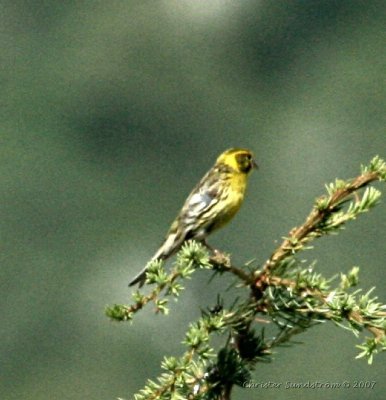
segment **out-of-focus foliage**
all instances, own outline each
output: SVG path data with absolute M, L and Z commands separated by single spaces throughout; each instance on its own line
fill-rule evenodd
M 291 226 L 299 224 L 323 184 L 351 174 L 375 155 L 386 156 L 386 57 L 384 39 L 386 4 L 382 1 L 262 1 L 192 0 L 103 2 L 99 1 L 35 2 L 3 0 L 0 6 L 0 102 L 1 256 L 0 397 L 6 399 L 97 399 L 130 398 L 149 377 L 155 377 L 164 354 L 180 354 L 182 338 L 198 304 L 215 303 L 215 293 L 226 289 L 207 284 L 208 271 L 201 271 L 187 286 L 183 298 L 167 319 L 148 314 L 132 327 L 110 324 L 102 313 L 106 305 L 127 298 L 129 277 L 142 268 L 156 248 L 187 194 L 221 151 L 235 145 L 253 149 L 261 169 L 252 178 L 246 202 L 233 224 L 210 240 L 214 245 L 231 254 L 241 264 L 255 257 L 261 263 Z M 262 381 L 377 381 L 374 389 L 332 392 L 340 398 L 378 398 L 385 390 L 382 354 L 369 370 L 361 362 L 353 363 L 352 343 L 333 329 L 322 328 L 320 332 L 302 336 L 302 352 L 290 351 L 274 364 L 261 366 L 253 380 Z M 349 270 L 354 263 L 361 265 L 361 285 L 370 288 L 376 281 L 379 293 L 384 293 L 386 215 L 382 205 L 337 238 L 328 238 L 316 252 L 318 267 L 330 276 L 338 270 Z M 331 390 L 264 390 L 265 399 L 331 399 Z M 235 392 L 235 398 L 255 399 L 261 395 L 260 388 Z M 165 339 L 172 335 L 176 338 L 173 349 Z M 327 352 L 325 340 L 332 341 Z

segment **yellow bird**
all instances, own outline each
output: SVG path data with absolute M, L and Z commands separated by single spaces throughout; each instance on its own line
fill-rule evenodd
M 172 224 L 162 244 L 151 260 L 165 260 L 179 250 L 184 241 L 191 239 L 201 242 L 206 245 L 205 240 L 210 233 L 226 224 L 238 211 L 243 201 L 247 184 L 247 178 L 252 169 L 257 167 L 252 152 L 246 149 L 232 148 L 222 153 L 217 159 L 216 163 L 205 175 L 189 195 L 177 217 Z M 139 287 L 144 284 L 146 277 L 146 267 L 130 281 L 129 286 L 139 283 Z

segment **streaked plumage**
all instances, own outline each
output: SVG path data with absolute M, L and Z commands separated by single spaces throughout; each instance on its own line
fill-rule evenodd
M 227 223 L 238 211 L 243 201 L 249 172 L 257 166 L 250 150 L 233 148 L 226 151 L 219 156 L 215 164 L 207 173 L 189 195 L 176 219 L 172 224 L 163 243 L 151 260 L 160 259 L 166 259 L 178 251 L 185 240 L 193 239 L 205 243 L 205 238 L 213 231 Z M 130 287 L 138 282 L 142 286 L 146 277 L 146 267 L 129 283 Z

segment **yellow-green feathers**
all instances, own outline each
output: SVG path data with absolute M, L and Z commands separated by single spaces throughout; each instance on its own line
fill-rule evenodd
M 257 166 L 250 150 L 233 148 L 226 151 L 219 156 L 215 164 L 207 173 L 189 195 L 176 219 L 173 223 L 163 243 L 152 259 L 166 259 L 177 251 L 185 240 L 194 239 L 205 243 L 205 239 L 212 231 L 225 225 L 238 211 L 243 201 L 247 184 L 247 177 L 250 171 Z M 146 267 L 128 285 L 133 285 L 137 283 L 143 284 L 146 276 Z

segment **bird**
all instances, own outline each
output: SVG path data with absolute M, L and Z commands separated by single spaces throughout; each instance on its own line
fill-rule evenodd
M 187 198 L 181 210 L 172 224 L 163 242 L 150 261 L 159 260 L 165 260 L 177 252 L 185 241 L 192 240 L 200 242 L 210 248 L 206 243 L 206 239 L 209 234 L 223 226 L 231 220 L 239 210 L 244 198 L 249 174 L 254 169 L 258 167 L 250 150 L 239 148 L 232 148 L 223 152 L 217 159 L 214 165 L 204 176 L 194 188 Z M 138 283 L 140 288 L 145 283 L 147 266 L 129 282 L 129 287 Z

